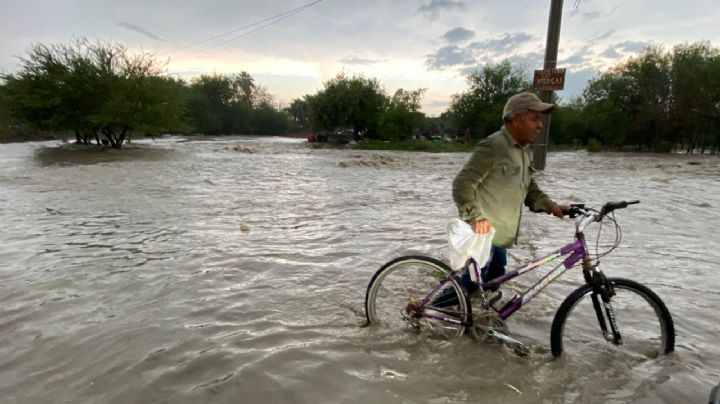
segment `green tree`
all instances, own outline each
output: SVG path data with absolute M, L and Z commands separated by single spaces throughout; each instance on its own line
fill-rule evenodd
M 389 140 L 406 140 L 412 138 L 424 118 L 424 114 L 419 111 L 421 101 L 426 89 L 422 88 L 414 91 L 407 91 L 399 88 L 388 102 L 386 110 L 381 115 L 379 124 L 380 132 L 380 137 Z
M 590 138 L 596 137 L 598 135 L 588 126 L 583 113 L 585 106 L 581 97 L 576 97 L 568 102 L 562 103 L 558 103 L 553 112 L 552 117 L 552 123 L 550 127 L 550 140 L 553 145 L 573 145 L 578 146 L 586 144 Z
M 183 97 L 177 96 L 182 86 L 173 80 L 161 76 L 164 66 L 160 64 L 149 54 L 131 54 L 120 44 L 91 43 L 85 39 L 78 39 L 68 44 L 45 45 L 39 44 L 32 46 L 25 57 L 21 59 L 21 68 L 19 73 L 4 76 L 6 96 L 11 114 L 27 124 L 40 129 L 55 131 L 74 131 L 78 143 L 88 143 L 93 136 L 99 144 L 101 133 L 112 147 L 121 148 L 129 133 L 136 130 L 145 131 L 173 130 L 182 127 Z
M 377 79 L 372 79 L 361 76 L 347 77 L 344 73 L 340 73 L 335 77 L 324 84 L 324 89 L 313 95 L 306 97 L 309 105 L 309 113 L 311 125 L 315 130 L 332 130 L 342 127 L 352 127 L 356 134 L 365 130 L 373 132 L 377 131 L 381 114 L 384 112 L 387 101 L 387 97 L 381 85 Z
M 505 60 L 497 64 L 489 64 L 484 66 L 482 70 L 468 76 L 467 80 L 469 88 L 465 93 L 453 95 L 449 110 L 455 125 L 461 131 L 469 130 L 474 137 L 484 137 L 496 131 L 502 124 L 501 118 L 504 105 L 510 96 L 528 90 L 531 84 L 526 77 L 524 72 L 520 69 L 512 67 L 509 61 Z
M 631 108 L 633 120 L 633 142 L 640 148 L 644 146 L 650 147 L 666 138 L 669 131 L 669 125 L 668 116 L 670 108 L 671 71 L 670 56 L 659 46 L 650 46 L 639 56 L 630 60 L 622 67 L 624 75 L 629 78 L 633 108 Z
M 189 118 L 190 123 L 194 130 L 203 133 L 216 135 L 221 134 L 248 133 L 252 128 L 253 95 L 256 87 L 254 79 L 246 72 L 232 75 L 203 75 L 193 81 L 190 86 L 190 93 L 188 102 Z
M 605 145 L 612 147 L 619 147 L 626 143 L 630 136 L 632 124 L 633 105 L 634 99 L 629 79 L 619 69 L 614 69 L 591 80 L 583 93 L 583 97 L 585 105 L 583 112 L 587 124 L 592 130 L 588 137 L 597 139 Z
M 290 126 L 291 116 L 285 111 L 283 111 L 275 107 L 271 102 L 263 101 L 253 109 L 252 133 L 264 135 L 273 135 L 287 132 Z
M 305 129 L 309 126 L 309 104 L 306 96 L 302 99 L 294 99 L 290 105 L 286 110 L 292 115 L 295 128 Z
M 704 151 L 707 146 L 717 149 L 718 141 L 717 134 L 720 129 L 719 121 L 720 99 L 720 52 L 717 48 L 713 48 L 707 41 L 693 44 L 684 44 L 676 46 L 672 53 L 672 80 L 670 118 L 674 125 L 672 135 L 668 140 L 674 144 L 682 143 L 689 152 L 697 148 Z

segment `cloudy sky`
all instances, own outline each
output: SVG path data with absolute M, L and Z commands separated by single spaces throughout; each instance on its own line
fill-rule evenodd
M 445 110 L 452 95 L 466 90 L 465 76 L 485 64 L 507 59 L 529 72 L 542 67 L 550 0 L 201 0 L 126 0 L 122 1 L 94 0 L 13 1 L 0 0 L 0 72 L 14 72 L 18 67 L 17 56 L 23 54 L 31 44 L 66 42 L 77 36 L 121 42 L 133 51 L 154 52 L 161 60 L 168 60 L 167 72 L 188 78 L 204 73 L 232 73 L 247 71 L 282 102 L 289 103 L 292 99 L 321 89 L 324 82 L 341 71 L 379 78 L 390 95 L 398 88 L 410 89 L 427 88 L 422 111 L 434 116 Z M 558 66 L 568 69 L 566 89 L 558 94 L 565 99 L 577 95 L 593 75 L 641 51 L 650 43 L 661 44 L 668 48 L 684 42 L 708 41 L 720 47 L 720 0 L 565 0 Z

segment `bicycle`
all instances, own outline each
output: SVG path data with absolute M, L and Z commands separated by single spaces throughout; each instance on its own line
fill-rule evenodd
M 367 288 L 365 302 L 366 317 L 369 325 L 384 323 L 392 327 L 401 326 L 432 335 L 460 336 L 467 331 L 477 340 L 508 343 L 518 355 L 526 355 L 529 351 L 526 345 L 506 334 L 505 321 L 524 306 L 545 288 L 570 269 L 580 264 L 585 283 L 568 295 L 556 311 L 552 322 L 550 339 L 552 356 L 557 357 L 565 351 L 605 351 L 608 343 L 624 351 L 652 358 L 672 352 L 674 348 L 675 331 L 671 315 L 663 301 L 648 287 L 629 279 L 607 277 L 599 267 L 599 259 L 613 251 L 620 244 L 622 233 L 614 212 L 640 201 L 607 202 L 599 211 L 581 204 L 572 204 L 565 214 L 576 219 L 574 241 L 543 257 L 524 264 L 495 279 L 483 282 L 479 266 L 472 258 L 468 260 L 469 270 L 475 271 L 480 286 L 477 295 L 479 314 L 474 317 L 471 299 L 458 281 L 463 270 L 453 271 L 443 262 L 427 256 L 405 256 L 394 259 L 382 266 L 373 276 Z M 490 300 L 484 289 L 495 290 L 507 281 L 537 269 L 562 257 L 566 257 L 531 287 L 513 297 L 501 307 L 495 307 L 502 297 L 502 292 Z M 601 254 L 597 252 L 604 218 L 615 224 L 615 241 L 609 249 Z M 599 223 L 595 255 L 590 254 L 584 232 L 592 223 Z

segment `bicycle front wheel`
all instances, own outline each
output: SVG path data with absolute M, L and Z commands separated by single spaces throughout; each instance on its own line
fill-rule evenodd
M 447 279 L 452 271 L 446 264 L 433 258 L 421 256 L 405 256 L 390 261 L 377 271 L 368 285 L 365 302 L 366 316 L 369 324 L 377 324 L 390 331 L 405 329 L 445 338 L 461 336 L 471 316 L 470 309 L 462 287 L 453 279 Z M 427 297 L 427 302 L 423 308 L 423 315 L 414 315 L 408 309 L 409 305 L 416 305 Z M 439 287 L 443 282 L 447 284 Z
M 599 294 L 594 293 L 591 285 L 584 285 L 573 292 L 562 304 L 556 313 L 551 330 L 551 347 L 553 356 L 558 356 L 563 353 L 588 359 L 608 352 L 609 346 L 611 352 L 620 352 L 641 358 L 654 358 L 674 351 L 675 334 L 672 317 L 662 300 L 646 286 L 631 280 L 620 278 L 606 278 L 615 293 L 609 299 L 609 304 L 605 304 Z M 611 317 L 614 317 L 618 335 L 612 335 Z

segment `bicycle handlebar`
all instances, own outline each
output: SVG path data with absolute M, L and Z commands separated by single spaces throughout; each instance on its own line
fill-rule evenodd
M 633 200 L 631 201 L 607 202 L 595 216 L 595 221 L 601 221 L 604 216 L 614 211 L 614 210 L 626 208 L 628 205 L 637 204 L 641 202 L 638 200 Z M 571 204 L 569 209 L 563 212 L 571 218 L 575 218 L 579 215 L 584 215 L 591 211 L 596 211 L 591 208 L 586 208 L 585 204 Z

